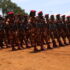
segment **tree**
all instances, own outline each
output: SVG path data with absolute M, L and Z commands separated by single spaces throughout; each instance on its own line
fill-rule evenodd
M 18 6 L 16 6 L 18 5 L 12 2 L 10 1 L 12 0 L 0 0 L 0 8 L 2 8 L 3 13 L 3 15 L 8 13 L 6 12 L 13 11 L 16 15 L 18 13 L 25 14 L 25 11 Z

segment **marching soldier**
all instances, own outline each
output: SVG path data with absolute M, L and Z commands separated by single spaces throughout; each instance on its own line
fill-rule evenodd
M 43 16 L 43 12 L 41 11 L 38 13 L 37 20 L 38 32 L 37 44 L 38 42 L 41 47 L 41 50 L 45 50 L 43 45 L 44 43 L 44 39 L 45 41 L 44 36 L 44 31 L 45 27 L 44 29 L 45 21 Z
M 24 20 L 23 24 L 24 30 L 24 39 L 26 46 L 26 48 L 30 48 L 31 47 L 30 44 L 30 38 L 31 26 L 30 21 L 29 19 L 28 21 L 29 17 L 28 15 L 24 15 Z
M 18 49 L 19 50 L 23 49 L 23 36 L 24 38 L 23 32 L 24 34 L 23 29 L 23 24 L 22 19 L 24 19 L 20 16 L 22 15 L 16 15 L 14 21 L 13 28 L 14 26 L 15 38 L 15 43 Z
M 50 28 L 49 27 L 50 25 L 49 20 L 50 22 L 49 18 L 49 14 L 46 14 L 45 17 L 45 23 L 46 29 L 45 27 L 46 32 L 46 36 L 45 37 L 47 45 L 47 49 L 53 49 L 50 47 L 50 43 L 52 42 L 49 42 L 50 38 Z
M 3 48 L 4 44 L 3 46 L 4 38 L 4 22 L 2 21 L 4 21 L 2 17 L 0 17 L 0 48 L 3 49 L 4 47 Z
M 17 19 L 15 19 L 15 23 L 17 28 L 16 28 L 16 39 L 17 41 L 16 41 L 17 42 L 18 50 L 25 49 L 23 48 L 23 40 L 24 40 L 24 24 L 23 24 L 23 21 L 24 21 L 23 17 L 20 14 L 19 15 L 17 15 Z M 18 20 L 17 20 L 18 19 Z
M 52 39 L 53 47 L 56 48 L 58 47 L 56 44 L 55 38 L 56 40 L 57 36 L 57 28 L 55 20 L 54 15 L 51 15 L 50 18 L 49 27 L 51 39 Z
M 60 14 L 57 14 L 56 17 L 57 30 L 57 39 L 59 43 L 59 46 L 64 46 L 61 41 L 61 36 L 63 39 L 64 33 L 64 31 L 62 26 L 63 26 L 60 16 Z
M 68 29 L 67 24 L 65 19 L 65 15 L 62 15 L 61 17 L 62 21 L 62 25 L 63 33 L 62 37 L 64 41 L 64 44 L 67 45 L 68 45 L 66 42 L 66 38 L 68 35 Z
M 37 21 L 35 15 L 36 15 L 36 11 L 35 10 L 31 10 L 29 17 L 29 22 L 31 25 L 30 34 L 30 38 L 31 44 L 34 48 L 34 51 L 38 51 L 37 46 L 37 44 L 36 39 L 37 41 L 36 36 L 37 36 L 36 33 L 37 33 L 36 26 Z
M 68 31 L 67 36 L 69 40 L 69 44 L 70 42 L 70 16 L 67 16 L 67 22 L 66 20 L 67 26 L 67 33 Z
M 14 12 L 9 12 L 8 14 L 9 18 L 8 16 L 8 22 L 6 22 L 6 26 L 7 28 L 6 32 L 8 32 L 7 35 L 8 41 L 10 44 L 12 48 L 12 51 L 15 51 L 16 50 L 15 45 L 15 40 L 16 40 L 15 36 L 15 32 L 14 19 Z M 9 29 L 9 30 L 8 31 L 8 29 Z

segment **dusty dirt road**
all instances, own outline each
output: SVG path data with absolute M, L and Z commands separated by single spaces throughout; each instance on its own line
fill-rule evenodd
M 13 51 L 9 51 L 12 49 L 6 49 L 0 50 L 0 70 L 70 70 L 70 46 L 64 46 L 66 47 L 62 47 L 51 50 L 48 50 L 36 53 L 32 53 L 33 48 L 29 49 L 22 50 L 11 52 Z

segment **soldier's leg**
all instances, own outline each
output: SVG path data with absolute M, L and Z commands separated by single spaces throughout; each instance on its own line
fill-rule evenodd
M 34 52 L 38 51 L 37 44 L 35 42 L 33 46 L 34 48 Z
M 43 34 L 41 34 L 41 40 L 40 38 L 41 41 L 40 42 L 41 50 L 45 50 L 44 47 L 43 41 L 44 42 L 43 38 Z
M 10 45 L 10 41 L 7 39 L 6 38 L 5 45 L 6 43 L 6 48 L 10 48 L 9 43 Z
M 38 50 L 35 44 L 34 46 L 34 52 L 38 51 Z
M 53 42 L 50 41 L 50 36 L 47 36 L 46 42 L 47 46 L 47 49 L 54 49 L 49 45 Z
M 67 35 L 66 36 L 67 33 L 65 29 L 64 30 L 62 36 L 63 40 L 65 45 L 67 45 L 67 43 L 66 39 Z
M 28 40 L 25 41 L 26 45 L 26 48 L 31 48 L 31 47 L 28 42 Z
M 67 35 L 69 42 L 70 45 L 70 26 L 69 26 Z
M 20 43 L 22 49 L 24 49 L 23 44 L 23 38 Z
M 21 46 L 21 41 L 22 40 L 18 39 L 18 50 L 19 50 L 23 49 L 21 48 L 22 44 Z
M 64 45 L 68 45 L 66 41 L 66 37 L 63 37 Z
M 6 47 L 7 48 L 11 47 L 8 45 L 10 44 L 9 41 L 10 43 L 9 38 L 8 31 L 6 31 L 5 35 L 4 40 Z
M 70 42 L 70 26 L 69 29 L 69 36 L 68 34 L 69 38 L 69 44 Z
M 69 38 L 69 45 L 70 43 L 70 36 Z
M 41 46 L 41 50 L 45 50 L 43 45 L 43 41 L 41 41 L 40 46 Z
M 63 31 L 63 33 L 61 35 L 63 41 L 63 45 L 68 45 L 66 39 L 66 32 Z
M 1 49 L 5 48 L 3 46 L 3 42 L 4 41 L 0 40 L 0 45 Z
M 32 45 L 34 48 L 34 52 L 38 51 L 37 45 L 35 41 Z
M 18 46 L 18 50 L 21 50 L 21 44 L 19 42 Z
M 15 51 L 16 50 L 15 45 L 15 39 L 16 39 L 13 31 L 11 31 L 11 33 L 9 35 L 9 41 L 12 48 L 12 51 Z
M 51 42 L 50 41 L 51 37 L 50 33 L 51 33 L 48 28 L 46 31 L 46 36 L 45 40 L 46 38 L 47 49 L 52 49 L 51 45 L 50 47 Z
M 21 37 L 20 40 L 19 47 L 22 49 L 24 49 L 23 44 L 23 37 Z
M 57 41 L 58 41 L 59 45 L 60 46 L 64 46 L 62 43 L 61 39 L 62 35 L 61 30 L 58 29 Z
M 53 49 L 50 47 L 51 41 L 50 43 L 51 34 L 50 36 L 51 30 L 50 32 L 49 27 L 46 31 L 46 36 L 45 40 L 46 38 L 47 49 Z
M 51 37 L 53 46 L 53 48 L 57 47 L 55 39 L 55 35 L 53 30 L 51 33 Z
M 30 47 L 29 43 L 30 45 L 29 40 L 31 41 L 30 36 L 31 35 L 27 33 L 25 37 L 24 36 L 25 40 L 26 48 L 31 48 L 31 45 Z
M 67 35 L 68 41 L 69 39 L 69 45 L 70 43 L 70 35 Z
M 59 36 L 58 31 L 55 31 L 54 34 L 54 39 L 52 40 L 53 42 L 53 46 L 54 48 L 58 48 L 59 47 L 58 42 Z
M 60 46 L 64 46 L 64 44 L 62 44 L 61 37 L 57 38 L 59 45 Z
M 11 48 L 12 46 L 12 51 L 15 51 L 16 49 L 14 44 L 14 40 L 10 40 Z
M 31 40 L 31 43 L 34 48 L 34 52 L 38 51 L 38 47 L 37 49 L 38 44 L 37 39 L 32 40 L 34 41 Z
M 28 43 L 28 38 L 26 36 L 24 40 L 25 42 L 26 48 L 29 48 Z

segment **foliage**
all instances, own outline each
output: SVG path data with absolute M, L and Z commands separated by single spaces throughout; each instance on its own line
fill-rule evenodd
M 2 8 L 2 10 L 3 14 L 7 14 L 7 12 L 12 11 L 16 14 L 18 13 L 23 14 L 25 14 L 25 11 L 18 6 L 16 6 L 18 5 L 14 3 L 10 0 L 0 0 L 0 8 Z

